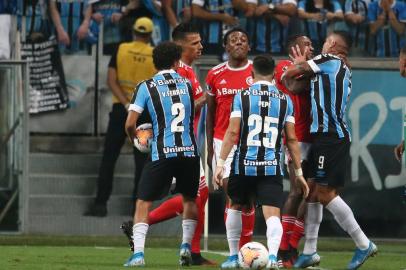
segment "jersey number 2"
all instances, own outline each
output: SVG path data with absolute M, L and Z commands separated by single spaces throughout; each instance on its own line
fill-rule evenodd
M 248 126 L 255 127 L 248 133 L 247 140 L 247 146 L 263 146 L 267 148 L 275 148 L 276 140 L 278 135 L 278 131 L 277 127 L 271 127 L 271 123 L 278 124 L 279 120 L 278 118 L 266 116 L 263 118 L 259 115 L 253 114 L 248 117 Z M 271 133 L 270 138 L 266 137 L 263 138 L 262 141 L 254 139 L 255 136 L 262 132 L 265 134 Z
M 182 132 L 184 131 L 184 127 L 182 124 L 183 119 L 184 121 L 185 115 L 185 108 L 183 104 L 181 103 L 174 103 L 171 108 L 171 112 L 172 116 L 175 116 L 171 123 L 171 132 Z

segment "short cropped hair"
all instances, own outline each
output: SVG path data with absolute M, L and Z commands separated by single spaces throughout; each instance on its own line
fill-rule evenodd
M 249 42 L 249 36 L 248 32 L 247 32 L 243 29 L 239 27 L 236 27 L 231 29 L 226 32 L 223 38 L 223 45 L 226 46 L 228 41 L 228 37 L 234 32 L 240 32 L 246 35 L 248 39 Z
M 172 33 L 172 38 L 174 41 L 185 40 L 186 36 L 189 34 L 195 33 L 199 33 L 199 30 L 195 23 L 181 23 L 175 27 Z
M 176 62 L 180 60 L 182 52 L 182 48 L 178 45 L 173 42 L 168 41 L 160 43 L 157 47 L 154 48 L 153 53 L 153 62 L 156 69 L 159 70 L 170 69 L 175 63 Z
M 272 74 L 274 70 L 275 66 L 275 62 L 271 55 L 269 54 L 259 54 L 261 55 L 257 55 L 253 60 L 253 68 L 255 72 L 256 73 L 263 76 L 267 76 Z
M 348 32 L 344 31 L 333 31 L 332 34 L 340 36 L 340 37 L 345 43 L 348 49 L 349 50 L 352 46 L 352 39 Z
M 290 48 L 296 45 L 297 44 L 297 40 L 301 37 L 305 37 L 305 35 L 301 34 L 294 34 L 296 35 L 292 35 L 288 37 L 286 44 L 286 53 L 290 54 Z
M 405 54 L 406 56 L 406 46 L 402 47 L 404 48 L 401 48 L 400 52 L 401 54 Z

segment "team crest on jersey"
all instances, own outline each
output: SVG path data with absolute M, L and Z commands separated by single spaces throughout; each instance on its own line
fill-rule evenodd
M 246 82 L 248 86 L 249 84 L 249 86 L 253 84 L 253 80 L 252 76 L 250 76 L 246 78 Z

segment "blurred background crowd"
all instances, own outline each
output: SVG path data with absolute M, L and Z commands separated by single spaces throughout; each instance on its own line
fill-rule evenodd
M 171 31 L 179 22 L 195 21 L 199 25 L 203 40 L 204 54 L 221 56 L 223 52 L 222 36 L 230 27 L 239 26 L 247 30 L 251 40 L 251 54 L 266 52 L 270 52 L 274 55 L 286 55 L 285 43 L 288 36 L 299 33 L 304 33 L 311 38 L 317 54 L 328 32 L 334 30 L 348 31 L 353 37 L 352 56 L 398 57 L 400 48 L 406 45 L 406 1 L 402 0 L 0 0 L 0 14 L 17 14 L 19 28 L 24 30 L 28 39 L 33 40 L 56 33 L 62 54 L 88 53 L 90 45 L 97 43 L 102 28 L 103 54 L 111 54 L 120 42 L 132 40 L 131 26 L 138 17 L 146 16 L 152 18 L 154 22 L 153 40 L 155 45 L 161 41 L 169 39 Z

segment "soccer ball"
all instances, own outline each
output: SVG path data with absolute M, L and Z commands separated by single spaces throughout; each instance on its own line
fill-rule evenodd
M 150 146 L 152 139 L 153 135 L 152 124 L 150 123 L 144 123 L 137 127 L 135 131 L 134 141 L 134 145 L 140 152 L 145 153 L 149 153 L 150 151 Z
M 265 268 L 268 262 L 268 251 L 266 247 L 260 243 L 256 242 L 250 242 L 242 246 L 238 254 L 239 264 L 243 269 L 261 269 Z

